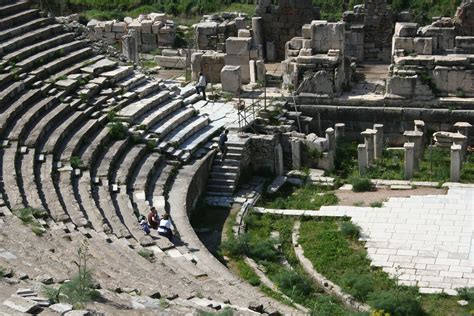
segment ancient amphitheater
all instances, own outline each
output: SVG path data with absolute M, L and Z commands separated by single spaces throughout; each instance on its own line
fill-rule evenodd
M 472 99 L 434 100 L 427 88 L 431 84 L 414 73 L 424 67 L 444 67 L 437 80 L 453 80 L 463 87 L 463 96 L 474 97 L 474 82 L 472 70 L 460 73 L 473 65 L 473 55 L 456 59 L 439 58 L 433 63 L 421 54 L 429 45 L 424 42 L 417 58 L 403 53 L 413 48 L 414 25 L 400 24 L 394 44 L 374 41 L 364 48 L 358 39 L 358 12 L 343 23 L 307 23 L 317 19 L 306 13 L 289 27 L 296 31 L 281 35 L 263 48 L 263 36 L 269 38 L 278 34 L 260 28 L 273 22 L 265 0 L 256 10 L 263 18 L 252 20 L 253 38 L 241 29 L 235 37 L 225 38 L 226 27 L 219 26 L 220 35 L 206 38 L 213 22 L 205 21 L 195 26 L 199 45 L 224 45 L 227 38 L 227 54 L 216 52 L 195 53 L 191 60 L 194 78 L 202 70 L 212 83 L 222 80 L 222 89 L 233 92 L 265 75 L 263 60 L 283 60 L 283 85 L 298 90 L 298 97 L 288 98 L 302 106 L 297 110 L 291 109 L 279 118 L 283 130 L 275 131 L 260 125 L 269 118 L 248 122 L 230 101 L 203 102 L 192 84 L 184 85 L 174 80 L 158 79 L 133 63 L 144 43 L 137 44 L 134 31 L 123 40 L 123 51 L 118 52 L 103 42 L 108 26 L 99 22 L 86 26 L 76 26 L 66 19 L 55 19 L 26 0 L 0 0 L 0 265 L 4 277 L 0 281 L 0 314 L 10 315 L 24 313 L 87 315 L 97 312 L 109 315 L 195 314 L 199 311 L 213 312 L 227 308 L 238 314 L 301 314 L 307 310 L 271 298 L 230 271 L 204 246 L 190 223 L 190 215 L 198 200 L 205 197 L 210 204 L 248 205 L 254 202 L 255 194 L 241 194 L 235 198 L 241 170 L 250 166 L 268 167 L 275 175 L 283 175 L 283 170 L 302 168 L 301 148 L 310 142 L 322 152 L 318 169 L 334 169 L 334 142 L 344 131 L 344 124 L 325 129 L 345 121 L 347 134 L 366 137 L 365 145 L 359 145 L 359 168 L 365 169 L 379 147 L 377 126 L 364 132 L 368 125 L 385 122 L 385 136 L 396 140 L 407 130 L 405 149 L 417 155 L 418 134 L 408 128 L 414 119 L 422 119 L 441 130 L 450 129 L 458 121 L 459 138 L 449 139 L 455 154 L 468 147 L 470 122 L 474 125 Z M 88 249 L 90 266 L 102 300 L 87 305 L 88 310 L 72 311 L 66 306 L 49 302 L 41 294 L 43 284 L 62 284 L 77 272 L 76 254 L 84 243 Z M 339 97 L 355 70 L 347 58 L 373 58 L 392 63 L 386 95 L 374 94 L 361 101 L 359 94 L 332 102 L 324 98 Z M 137 217 L 148 214 L 150 206 L 170 212 L 177 236 L 173 243 L 153 232 L 147 237 L 139 227 Z M 216 137 L 224 128 L 230 129 L 228 158 L 223 162 L 214 158 Z M 26 208 L 47 211 L 36 222 L 36 233 L 18 217 L 18 210 Z M 398 113 L 398 97 L 412 98 L 417 108 Z M 162 55 L 157 60 L 173 64 L 187 57 Z M 458 39 L 463 48 L 472 54 L 472 39 Z M 238 136 L 244 126 L 251 133 L 260 128 L 263 135 Z M 445 97 L 461 90 L 448 84 L 442 89 Z M 372 229 L 369 219 L 354 216 L 364 228 Z M 303 135 L 313 131 L 317 123 L 320 137 L 310 139 Z M 460 167 L 452 166 L 451 180 L 458 181 Z M 311 78 L 303 76 L 304 69 L 320 71 Z M 289 138 L 281 144 L 277 141 L 279 133 L 288 133 Z M 459 238 L 472 236 L 472 230 L 467 226 Z M 269 89 L 269 96 L 280 97 L 280 89 Z M 139 253 L 143 251 L 153 253 L 152 262 Z M 382 266 L 384 258 L 372 256 L 373 261 Z M 429 103 L 440 105 L 436 111 L 426 107 Z M 472 265 L 461 265 L 472 276 Z M 350 106 L 366 108 L 363 115 Z M 331 181 L 320 174 L 315 181 Z M 214 70 L 206 64 L 212 59 L 216 65 Z M 463 219 L 472 224 L 472 212 Z M 383 35 L 390 41 L 393 34 L 388 31 Z M 173 28 L 169 22 L 162 34 Z M 472 260 L 467 249 L 465 261 Z M 316 40 L 311 32 L 323 35 Z M 470 197 L 461 191 L 458 196 Z M 145 40 L 143 23 L 141 37 Z

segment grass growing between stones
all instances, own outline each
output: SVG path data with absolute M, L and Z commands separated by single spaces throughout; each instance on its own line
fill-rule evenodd
M 327 192 L 327 189 L 313 185 L 307 185 L 298 188 L 286 183 L 277 193 L 271 195 L 267 194 L 262 196 L 257 205 L 267 208 L 280 209 L 318 210 L 321 206 L 328 205 L 336 205 L 339 201 L 336 195 L 331 192 Z
M 401 315 L 468 315 L 474 307 L 473 301 L 466 307 L 459 306 L 456 302 L 460 297 L 449 297 L 445 295 L 420 295 L 416 287 L 410 287 L 400 286 L 384 272 L 379 268 L 371 267 L 366 251 L 362 243 L 357 240 L 358 235 L 353 233 L 355 228 L 343 221 L 330 220 L 322 221 L 308 220 L 301 223 L 299 243 L 303 246 L 306 257 L 310 260 L 317 271 L 322 274 L 359 300 L 367 303 L 377 310 L 383 310 L 392 316 Z
M 245 255 L 253 259 L 264 268 L 264 272 L 271 281 L 276 284 L 281 292 L 297 303 L 311 309 L 314 315 L 348 315 L 348 311 L 334 298 L 325 294 L 322 290 L 315 286 L 300 266 L 294 253 L 291 238 L 294 218 L 284 218 L 266 214 L 262 215 L 251 213 L 246 217 L 247 233 L 237 239 L 232 237 L 222 246 L 223 253 L 237 263 Z M 262 291 L 273 297 L 288 304 L 281 296 L 269 289 L 261 286 Z M 269 291 L 273 292 L 273 296 L 268 294 Z
M 23 224 L 29 226 L 34 234 L 38 236 L 42 236 L 46 231 L 44 227 L 38 222 L 38 219 L 45 219 L 48 215 L 46 211 L 38 209 L 31 208 L 27 207 L 29 208 L 24 208 L 13 211 L 13 215 L 14 214 L 21 220 Z

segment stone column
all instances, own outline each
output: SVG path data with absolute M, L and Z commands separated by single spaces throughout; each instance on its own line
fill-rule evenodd
M 412 143 L 414 143 L 415 149 L 414 147 L 415 153 L 415 157 L 414 168 L 418 170 L 419 162 L 423 157 L 423 132 L 415 131 L 406 131 L 403 135 L 407 138 L 407 142 Z
M 459 182 L 460 178 L 461 164 L 461 146 L 459 145 L 452 145 L 451 148 L 451 153 L 450 174 L 450 181 L 453 182 Z
M 413 143 L 409 143 L 409 142 L 404 144 L 404 176 L 405 180 L 409 180 L 413 178 L 414 169 L 415 155 L 415 144 Z
M 382 124 L 374 124 L 374 128 L 373 128 L 376 132 L 375 136 L 374 134 L 375 157 L 373 157 L 377 160 L 382 158 L 382 156 L 384 144 L 383 137 L 384 139 L 384 125 Z
M 252 22 L 253 40 L 253 44 L 254 48 L 259 48 L 259 46 L 263 47 L 264 45 L 264 26 L 262 17 L 252 17 Z
M 293 139 L 291 140 L 292 160 L 292 168 L 295 169 L 300 169 L 301 165 L 301 143 L 299 139 Z
M 202 70 L 201 66 L 201 62 L 203 54 L 202 52 L 196 52 L 191 54 L 191 63 L 192 79 L 193 81 L 197 81 L 199 78 L 199 72 L 203 71 Z
M 139 63 L 139 51 L 138 46 L 137 33 L 135 29 L 130 29 L 127 35 L 122 36 L 122 54 L 130 61 L 137 64 Z
M 367 148 L 366 144 L 359 144 L 358 147 L 358 164 L 360 177 L 366 175 L 367 171 L 367 165 L 368 167 L 367 160 Z
M 275 161 L 275 173 L 278 177 L 279 176 L 284 174 L 283 153 L 282 147 L 280 143 L 278 143 L 275 147 L 274 149 Z
M 454 133 L 452 137 L 454 146 L 455 145 L 460 145 L 461 147 L 461 158 L 463 162 L 465 158 L 465 152 L 466 154 L 468 144 L 466 136 L 460 133 Z
M 466 141 L 468 146 L 470 142 L 469 137 L 469 131 L 472 127 L 472 125 L 470 123 L 466 122 L 458 122 L 454 124 L 454 126 L 457 130 L 457 132 L 467 137 L 467 139 Z
M 256 75 L 256 65 L 255 60 L 251 60 L 249 61 L 250 77 L 250 82 L 252 83 L 256 83 L 257 80 Z
M 374 135 L 377 132 L 371 129 L 367 129 L 367 130 L 361 133 L 361 134 L 364 138 L 364 144 L 366 145 L 367 157 L 367 162 L 368 166 L 370 166 L 374 164 L 374 159 L 375 155 L 374 150 Z
M 345 124 L 343 123 L 336 123 L 335 126 L 335 136 L 336 140 L 338 140 L 342 139 L 345 135 Z
M 335 149 L 335 132 L 333 128 L 327 128 L 325 132 L 326 132 L 326 138 L 328 141 L 328 151 L 333 152 Z

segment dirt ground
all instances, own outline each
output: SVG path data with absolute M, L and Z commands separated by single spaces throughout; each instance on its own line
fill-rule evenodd
M 421 187 L 416 189 L 406 190 L 376 189 L 378 191 L 366 192 L 361 192 L 343 191 L 339 190 L 335 192 L 339 199 L 340 200 L 339 205 L 346 205 L 351 206 L 355 204 L 359 206 L 368 206 L 374 202 L 382 202 L 387 200 L 391 197 L 406 197 L 418 195 L 444 195 L 447 191 L 444 189 L 429 188 Z

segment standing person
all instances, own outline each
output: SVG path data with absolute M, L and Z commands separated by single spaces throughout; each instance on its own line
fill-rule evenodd
M 206 94 L 205 92 L 207 83 L 204 74 L 201 72 L 199 72 L 199 77 L 197 85 L 195 87 L 197 95 L 198 93 L 199 95 L 202 91 L 203 97 L 203 99 L 206 100 Z
M 224 161 L 226 155 L 228 150 L 226 143 L 228 140 L 228 139 L 227 135 L 229 131 L 226 129 L 219 137 L 218 145 L 221 153 L 221 161 Z
M 158 229 L 159 221 L 159 219 L 156 208 L 155 207 L 151 207 L 150 212 L 148 215 L 148 222 L 149 226 L 153 229 Z
M 172 226 L 170 218 L 168 213 L 164 213 L 162 217 L 159 224 L 158 230 L 157 230 L 159 235 L 167 237 L 170 241 L 172 241 L 173 235 L 172 230 Z

